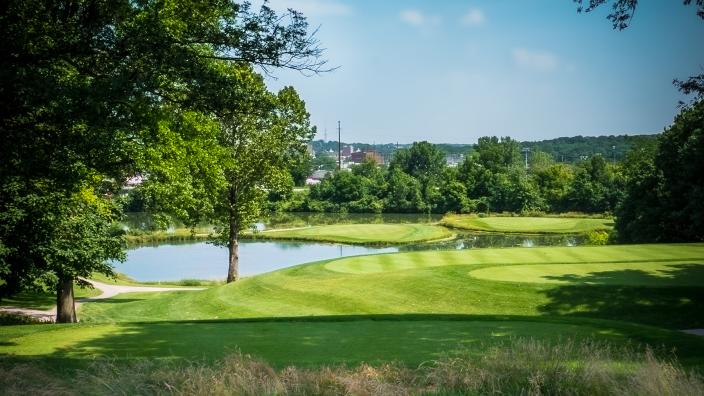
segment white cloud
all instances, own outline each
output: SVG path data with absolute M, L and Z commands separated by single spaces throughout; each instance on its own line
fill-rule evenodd
M 558 66 L 558 57 L 554 54 L 548 51 L 532 50 L 524 48 L 517 48 L 512 51 L 513 60 L 517 66 L 528 69 L 543 72 L 548 72 L 556 70 Z
M 483 11 L 477 8 L 473 8 L 468 11 L 461 19 L 461 23 L 466 26 L 478 26 L 483 25 L 486 20 L 485 13 L 484 15 Z
M 400 19 L 404 22 L 412 26 L 419 27 L 435 26 L 441 24 L 441 18 L 438 16 L 427 15 L 420 11 L 416 9 L 408 9 L 400 12 Z
M 426 18 L 424 14 L 417 10 L 412 9 L 406 10 L 401 11 L 400 16 L 401 20 L 404 22 L 414 26 L 421 26 L 425 24 Z
M 280 12 L 284 11 L 290 8 L 303 13 L 304 16 L 344 16 L 352 13 L 352 8 L 347 4 L 334 0 L 271 0 L 268 5 L 273 9 Z

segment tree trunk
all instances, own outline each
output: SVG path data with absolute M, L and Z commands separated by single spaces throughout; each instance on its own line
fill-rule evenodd
M 57 306 L 56 323 L 76 323 L 77 321 L 75 309 L 75 305 L 73 287 L 73 278 L 71 277 L 61 276 L 57 285 Z
M 239 280 L 239 251 L 238 236 L 236 231 L 232 232 L 232 225 L 231 230 L 229 244 L 229 267 L 228 271 L 227 284 Z

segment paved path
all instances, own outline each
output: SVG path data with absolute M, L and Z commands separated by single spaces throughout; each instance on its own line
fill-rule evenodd
M 202 290 L 205 288 L 183 287 L 162 287 L 140 286 L 131 286 L 108 284 L 91 280 L 85 280 L 102 292 L 99 296 L 89 297 L 76 300 L 75 305 L 77 310 L 82 303 L 95 301 L 110 298 L 122 293 L 139 292 L 152 292 L 175 291 L 193 291 Z M 13 307 L 6 307 L 0 308 L 0 312 L 29 316 L 44 322 L 54 322 L 56 315 L 56 305 L 48 310 L 41 310 Z

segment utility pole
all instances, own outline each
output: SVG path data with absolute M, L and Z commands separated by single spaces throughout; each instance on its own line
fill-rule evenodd
M 527 171 L 528 167 L 528 153 L 530 152 L 530 148 L 526 147 L 527 148 L 523 148 L 522 151 L 525 155 L 525 168 Z
M 341 124 L 339 120 L 338 123 L 338 170 L 341 170 Z

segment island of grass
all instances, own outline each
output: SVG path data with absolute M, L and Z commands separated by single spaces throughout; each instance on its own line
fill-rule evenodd
M 481 217 L 476 215 L 447 215 L 441 220 L 441 224 L 447 227 L 472 231 L 529 234 L 582 234 L 594 231 L 610 231 L 613 227 L 613 220 L 604 218 L 557 217 L 526 217 L 492 216 Z
M 371 245 L 383 245 L 425 242 L 445 239 L 453 237 L 452 232 L 446 228 L 437 225 L 423 224 L 403 223 L 401 224 L 353 224 L 327 225 L 281 230 L 270 230 L 254 234 L 254 238 L 268 239 L 293 240 L 336 243 Z

